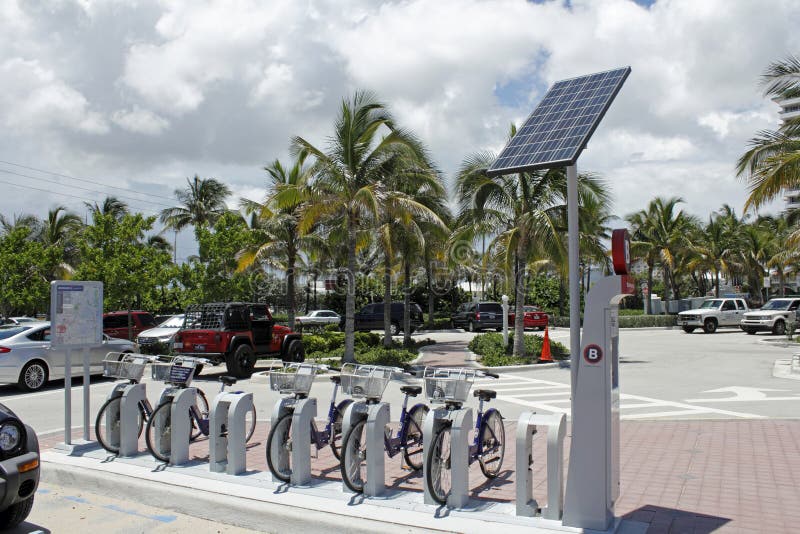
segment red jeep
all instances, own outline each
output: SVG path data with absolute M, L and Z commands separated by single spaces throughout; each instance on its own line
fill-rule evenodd
M 258 358 L 268 356 L 279 357 L 285 362 L 304 362 L 304 349 L 300 334 L 285 326 L 275 324 L 266 304 L 234 302 L 236 303 L 210 303 L 190 306 L 186 311 L 183 327 L 176 334 L 173 347 L 176 353 L 204 357 L 216 364 L 225 362 L 229 374 L 239 378 L 247 378 L 251 376 Z

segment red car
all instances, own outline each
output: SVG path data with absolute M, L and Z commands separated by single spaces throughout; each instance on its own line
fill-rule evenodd
M 535 306 L 526 306 L 524 308 L 524 328 L 535 328 L 539 330 L 543 330 L 548 326 L 549 318 L 547 314 Z M 513 327 L 515 316 L 515 312 L 510 310 L 509 317 L 509 326 Z

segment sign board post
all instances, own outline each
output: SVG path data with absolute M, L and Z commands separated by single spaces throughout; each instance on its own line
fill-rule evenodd
M 102 344 L 103 283 L 94 281 L 52 281 L 51 286 L 51 303 L 50 307 L 51 329 L 51 350 L 65 350 L 64 385 L 65 391 L 64 442 L 55 447 L 70 454 L 90 447 L 90 361 L 89 348 Z M 72 427 L 71 399 L 72 387 L 72 350 L 83 349 L 83 441 L 73 444 L 71 435 Z

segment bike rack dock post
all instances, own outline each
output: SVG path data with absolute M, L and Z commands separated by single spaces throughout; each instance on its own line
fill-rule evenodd
M 226 392 L 220 394 L 214 399 L 209 416 L 209 467 L 212 472 L 225 472 L 230 475 L 237 475 L 243 473 L 246 469 L 246 416 L 253 404 L 253 393 L 232 393 Z
M 348 435 L 351 428 L 360 420 L 369 416 L 369 407 L 364 399 L 359 401 L 354 401 L 347 406 L 342 417 L 342 427 L 341 434 L 343 438 Z M 343 480 L 342 482 L 342 488 L 345 493 L 354 493 Z M 366 492 L 366 483 L 365 485 L 365 494 Z M 369 478 L 369 470 L 367 475 Z
M 169 400 L 170 404 L 170 423 L 171 427 L 170 438 L 170 458 L 169 465 L 180 465 L 189 461 L 189 446 L 192 423 L 190 416 L 190 410 L 196 400 L 196 388 L 191 387 L 182 389 L 174 388 L 168 388 L 162 395 L 162 402 Z M 165 419 L 160 412 L 154 423 L 156 427 L 155 439 L 157 440 L 156 446 L 161 447 L 158 442 L 161 438 Z
M 532 453 L 533 435 L 537 433 L 537 425 L 544 426 L 547 430 L 547 506 L 541 510 L 541 518 L 560 521 L 563 513 L 564 490 L 563 467 L 563 444 L 566 433 L 566 415 L 562 413 L 550 415 L 524 412 L 519 417 L 516 435 L 516 516 L 535 517 L 540 507 L 533 497 L 533 466 L 534 462 Z
M 451 427 L 451 490 L 447 500 L 447 508 L 463 508 L 468 504 L 469 480 L 469 435 L 473 425 L 472 408 L 463 408 L 455 410 L 448 410 L 444 408 L 437 408 L 429 412 L 423 424 L 423 447 L 424 465 L 423 469 L 427 468 L 429 456 L 433 453 L 431 440 L 439 428 L 449 423 Z M 427 473 L 423 472 L 424 486 L 424 504 L 439 505 L 434 499 L 428 484 L 428 478 Z
M 291 461 L 292 470 L 290 480 L 290 484 L 294 486 L 308 486 L 311 480 L 311 424 L 317 413 L 317 403 L 315 398 L 306 398 L 296 402 L 292 418 L 290 433 L 292 442 Z
M 363 490 L 364 495 L 374 497 L 382 495 L 385 491 L 385 429 L 390 420 L 390 405 L 381 401 L 380 403 L 368 405 L 366 428 L 366 458 L 367 462 L 366 469 L 367 480 L 365 482 Z
M 119 420 L 120 424 L 119 435 L 119 457 L 132 457 L 137 455 L 139 451 L 138 447 L 139 439 L 139 425 L 141 416 L 140 405 L 146 401 L 146 387 L 144 383 L 126 385 L 123 389 L 121 394 Z

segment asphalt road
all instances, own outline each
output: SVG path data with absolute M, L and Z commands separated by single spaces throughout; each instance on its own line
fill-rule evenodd
M 729 419 L 765 417 L 780 418 L 800 418 L 800 381 L 772 377 L 772 369 L 776 359 L 789 358 L 796 349 L 779 347 L 765 341 L 776 337 L 763 334 L 749 336 L 737 330 L 721 330 L 714 334 L 686 334 L 678 329 L 625 329 L 620 332 L 622 419 L 667 419 L 706 418 Z M 498 400 L 493 402 L 507 418 L 516 418 L 521 411 L 533 409 L 538 412 L 569 411 L 569 368 L 503 371 L 501 380 L 484 380 L 480 386 L 498 391 Z M 46 390 L 36 393 L 21 393 L 13 386 L 0 386 L 0 400 L 14 410 L 41 435 L 64 430 L 64 399 L 63 382 L 53 382 Z M 259 420 L 267 420 L 279 395 L 269 390 L 267 376 L 258 374 L 237 384 L 234 388 L 253 392 Z M 100 406 L 115 384 L 111 379 L 93 378 L 91 384 L 91 425 Z M 224 373 L 224 366 L 207 368 L 193 384 L 204 390 L 211 400 L 219 389 L 218 377 Z M 318 398 L 318 415 L 324 418 L 332 390 L 330 381 L 316 381 L 311 394 Z M 82 386 L 79 380 L 73 388 L 73 428 L 82 426 Z M 398 389 L 401 384 L 393 382 L 387 388 L 384 399 L 393 406 L 392 417 L 398 418 L 402 395 Z M 472 333 L 423 333 L 442 344 L 468 341 Z M 146 378 L 149 399 L 155 404 L 164 385 Z M 568 344 L 569 332 L 565 329 L 556 329 L 551 332 L 551 339 Z M 267 362 L 259 362 L 261 372 L 267 368 Z M 406 383 L 416 383 L 412 377 Z

